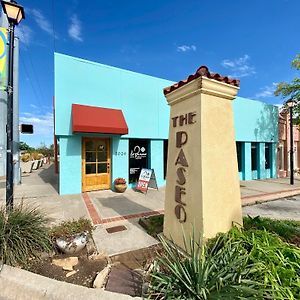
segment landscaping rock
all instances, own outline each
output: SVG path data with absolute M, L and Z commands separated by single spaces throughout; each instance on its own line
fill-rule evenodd
M 77 273 L 78 271 L 79 270 L 74 270 L 72 271 L 67 273 L 66 276 L 67 277 L 69 277 Z
M 97 252 L 97 250 L 94 243 L 93 239 L 89 237 L 88 241 L 86 245 L 86 247 L 88 255 L 95 255 Z
M 111 268 L 110 265 L 107 265 L 96 277 L 94 281 L 93 286 L 95 288 L 102 288 L 105 284 L 107 280 L 108 274 L 109 276 L 110 268 Z
M 105 252 L 101 251 L 103 252 L 99 252 L 98 254 L 93 254 L 88 257 L 91 260 L 108 260 L 108 256 Z
M 77 265 L 78 263 L 78 257 L 67 257 L 69 258 L 57 259 L 53 259 L 51 263 L 64 269 L 62 270 L 73 271 L 73 267 Z
M 118 293 L 125 294 L 132 296 L 132 297 L 141 296 L 144 288 L 146 291 L 146 286 L 143 287 L 143 276 L 137 272 L 128 268 L 124 266 L 119 266 L 117 267 L 113 267 L 108 277 L 108 280 L 106 285 L 105 290 Z

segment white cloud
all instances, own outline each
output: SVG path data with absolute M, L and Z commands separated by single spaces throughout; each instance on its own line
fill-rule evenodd
M 276 89 L 277 83 L 273 82 L 271 85 L 265 86 L 261 88 L 260 89 L 258 93 L 256 93 L 255 97 L 258 98 L 266 98 L 274 96 L 274 92 Z
M 196 51 L 197 49 L 198 48 L 194 45 L 182 45 L 177 47 L 177 52 L 181 52 Z
M 47 33 L 51 35 L 53 35 L 53 29 L 51 25 L 51 24 L 42 13 L 40 10 L 36 9 L 27 9 L 26 11 L 30 14 L 32 14 L 35 21 L 40 28 Z
M 34 105 L 35 104 L 30 104 L 30 107 L 36 109 L 38 109 L 38 106 Z
M 239 78 L 243 77 L 250 76 L 256 73 L 255 68 L 250 63 L 250 56 L 246 54 L 245 55 L 239 58 L 231 60 L 227 59 L 223 60 L 221 64 L 223 67 L 231 71 L 232 73 L 228 76 L 235 77 L 239 77 Z
M 19 37 L 20 41 L 26 46 L 28 46 L 30 43 L 32 39 L 33 33 L 32 29 L 29 26 L 21 24 L 17 27 L 16 28 L 16 36 Z
M 69 27 L 68 32 L 69 35 L 73 40 L 82 42 L 83 41 L 82 34 L 82 30 L 81 23 L 76 14 L 74 14 L 71 18 L 71 23 Z
M 28 124 L 32 124 L 33 126 L 35 136 L 36 135 L 45 136 L 43 137 L 53 136 L 53 114 L 48 112 L 49 113 L 43 114 L 35 114 L 27 112 L 21 113 L 21 114 L 19 122 L 21 123 Z

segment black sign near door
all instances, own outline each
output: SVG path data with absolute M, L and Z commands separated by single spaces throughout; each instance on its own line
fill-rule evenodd
M 149 140 L 141 139 L 130 139 L 129 142 L 129 183 L 133 183 L 138 181 L 141 169 L 144 168 L 148 169 L 149 150 Z

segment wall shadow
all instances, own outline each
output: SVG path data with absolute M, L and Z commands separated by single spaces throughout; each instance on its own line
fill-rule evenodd
M 256 127 L 254 130 L 254 134 L 257 141 L 276 142 L 278 139 L 278 110 L 276 106 L 270 105 L 264 103 L 263 106 L 262 110 L 261 110 L 259 119 L 257 119 L 256 123 Z
M 55 174 L 55 167 L 53 163 L 48 167 L 49 168 L 43 169 L 38 173 L 38 175 L 44 182 L 50 184 L 58 193 L 58 176 L 59 175 Z

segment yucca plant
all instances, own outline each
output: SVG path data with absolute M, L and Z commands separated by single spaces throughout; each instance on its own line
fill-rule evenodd
M 41 252 L 45 251 L 47 252 L 51 250 L 51 242 L 48 233 L 48 229 L 46 226 L 47 220 L 43 214 L 36 208 L 30 208 L 20 204 L 11 211 L 8 214 L 3 206 L 0 210 L 0 260 L 7 264 L 14 266 L 26 264 L 29 258 L 38 257 Z
M 241 242 L 219 236 L 211 247 L 203 246 L 196 242 L 193 233 L 191 237 L 187 242 L 185 237 L 185 247 L 184 252 L 174 246 L 172 242 L 160 236 L 160 240 L 164 250 L 164 255 L 160 257 L 155 261 L 150 284 L 150 298 L 159 299 L 264 299 L 268 299 L 268 292 L 263 289 L 263 285 L 250 279 L 253 274 L 261 271 L 263 264 L 250 264 L 247 252 L 243 247 Z

